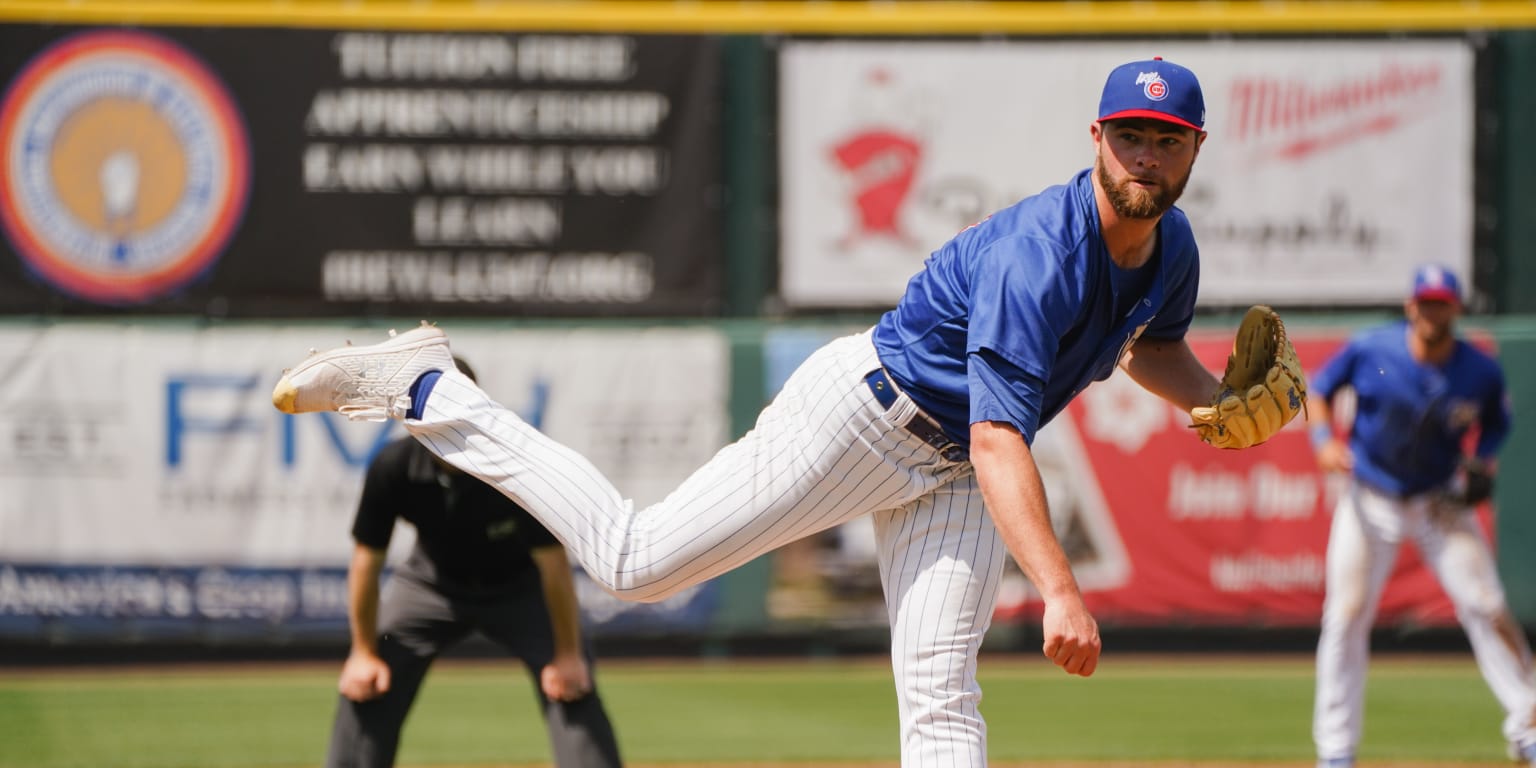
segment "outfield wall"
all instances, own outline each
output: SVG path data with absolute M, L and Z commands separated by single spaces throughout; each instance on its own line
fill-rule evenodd
M 0 627 L 0 639 L 67 642 L 246 641 L 319 642 L 344 636 L 347 533 L 366 461 L 383 443 L 402 435 L 397 425 L 347 422 L 333 415 L 284 416 L 271 411 L 266 387 L 294 352 L 308 346 L 381 335 L 378 326 L 220 324 L 212 329 L 165 322 L 146 325 L 71 321 L 0 328 L 0 358 L 9 374 L 0 384 Z M 1315 624 L 1322 598 L 1322 562 L 1335 483 L 1317 473 L 1299 422 L 1257 451 L 1216 452 L 1191 438 L 1180 415 L 1118 375 L 1092 388 L 1043 431 L 1036 448 L 1058 528 L 1091 606 L 1108 627 L 1307 627 Z M 655 501 L 736 434 L 810 350 L 858 323 L 743 323 L 631 327 L 602 324 L 511 326 L 449 320 L 457 352 L 471 360 L 494 397 L 589 457 L 640 505 Z M 588 622 L 598 635 L 721 635 L 785 630 L 877 628 L 883 622 L 870 527 L 851 523 L 658 605 L 623 604 L 580 580 Z M 1518 555 L 1532 542 L 1527 472 L 1506 472 L 1493 504 L 1478 510 L 1486 531 L 1496 537 L 1512 603 L 1523 619 L 1531 615 L 1531 564 Z M 1452 609 L 1414 552 L 1407 551 L 1399 563 L 1379 614 L 1383 627 L 1453 627 Z M 1536 326 L 1521 320 L 1472 327 L 1472 337 L 1505 356 L 1518 424 L 1536 422 L 1536 372 L 1529 365 Z M 1315 367 L 1356 328 L 1382 318 L 1353 315 L 1305 319 L 1292 329 L 1304 366 Z M 997 620 L 1036 621 L 1038 597 L 1011 565 Z M 1190 337 L 1195 350 L 1212 368 L 1222 364 L 1229 344 L 1230 319 L 1209 318 Z M 1517 427 L 1504 466 L 1526 466 L 1536 439 Z M 402 527 L 390 554 L 395 563 L 411 544 L 410 530 Z
M 444 322 L 501 399 L 589 455 L 639 502 L 653 499 L 750 422 L 796 361 L 822 339 L 869 323 L 945 236 L 1087 163 L 1086 124 L 1103 70 L 1128 58 L 1159 54 L 1195 67 L 1206 85 L 1211 134 L 1185 197 L 1205 262 L 1197 351 L 1219 368 L 1235 309 L 1260 300 L 1285 308 L 1310 367 L 1360 324 L 1389 316 L 1415 263 L 1439 260 L 1468 275 L 1473 322 L 1507 362 L 1518 424 L 1504 466 L 1536 464 L 1536 336 L 1536 274 L 1529 266 L 1532 152 L 1522 140 L 1536 113 L 1536 8 L 1527 3 L 890 3 L 58 2 L 15 0 L 0 7 L 0 361 L 0 580 L 0 637 L 61 641 L 337 637 L 344 621 L 345 532 L 362 465 L 392 430 L 272 414 L 263 389 L 295 351 L 429 317 Z M 1061 532 L 1100 618 L 1124 626 L 1310 626 L 1317 614 L 1329 492 L 1296 428 L 1260 452 L 1216 456 L 1188 439 L 1177 414 L 1111 380 L 1071 407 L 1040 446 Z M 581 582 L 595 632 L 722 634 L 787 628 L 881 626 L 868 532 L 854 526 L 756 563 L 658 607 L 622 605 Z M 1517 555 L 1536 544 L 1536 478 L 1507 471 L 1484 522 L 1496 536 L 1513 607 L 1536 627 L 1536 566 Z M 1380 619 L 1391 626 L 1448 626 L 1450 608 L 1412 555 L 1402 561 Z M 998 620 L 1033 620 L 1039 604 L 1014 572 Z

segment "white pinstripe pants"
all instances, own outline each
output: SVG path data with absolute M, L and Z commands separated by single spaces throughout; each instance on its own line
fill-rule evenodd
M 1371 626 L 1403 540 L 1412 538 L 1454 605 L 1483 677 L 1507 714 L 1501 727 L 1506 740 L 1525 742 L 1536 736 L 1536 680 L 1533 676 L 1531 652 L 1521 628 L 1509 614 L 1504 591 L 1491 550 L 1471 510 L 1443 507 L 1429 493 L 1401 500 L 1377 491 L 1352 479 L 1334 510 L 1326 559 L 1326 588 L 1316 665 L 1316 683 L 1313 731 L 1320 758 L 1353 756 L 1362 736 Z
M 918 410 L 903 393 L 887 412 L 876 401 L 862 377 L 879 365 L 869 332 L 834 340 L 811 356 L 791 377 L 748 434 L 723 449 L 662 501 L 638 511 L 583 457 L 532 428 L 456 371 L 443 373 L 423 409 L 423 419 L 405 422 L 408 430 L 443 459 L 493 485 L 531 512 L 559 538 L 591 577 L 624 600 L 655 601 L 730 570 L 780 546 L 866 514 L 873 514 L 892 635 L 892 661 L 898 695 L 904 768 L 978 768 L 986 764 L 985 725 L 979 713 L 976 656 L 995 604 L 1006 551 L 985 510 L 969 462 L 950 462 L 902 427 Z

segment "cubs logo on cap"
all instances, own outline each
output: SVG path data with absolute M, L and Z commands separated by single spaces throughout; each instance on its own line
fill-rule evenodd
M 1145 118 L 1159 120 L 1202 131 L 1205 120 L 1205 107 L 1199 82 L 1190 70 L 1159 58 L 1133 62 L 1116 67 L 1108 77 L 1101 97 L 1098 120 Z
M 1413 285 L 1413 300 L 1442 301 L 1460 305 L 1459 282 L 1454 272 L 1440 265 L 1428 264 L 1418 268 L 1415 273 Z

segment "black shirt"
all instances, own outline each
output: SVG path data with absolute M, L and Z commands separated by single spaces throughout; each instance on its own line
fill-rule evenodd
M 384 551 L 389 546 L 396 518 L 406 520 L 417 529 L 417 544 L 402 570 L 444 587 L 478 590 L 516 584 L 536 573 L 529 550 L 558 544 L 557 540 L 527 512 L 490 485 L 444 464 L 413 438 L 407 437 L 384 446 L 370 464 L 351 534 L 359 544 Z

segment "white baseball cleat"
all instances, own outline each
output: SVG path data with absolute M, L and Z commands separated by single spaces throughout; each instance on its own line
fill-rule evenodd
M 308 358 L 285 372 L 273 391 L 272 402 L 279 411 L 292 414 L 337 410 L 351 420 L 383 421 L 388 418 L 403 418 L 411 406 L 409 389 L 420 375 L 432 370 L 447 371 L 455 369 L 446 334 L 440 329 L 423 322 L 422 326 L 398 335 L 391 329 L 389 339 L 374 345 L 355 347 L 350 345 L 323 352 L 312 352 Z
M 1317 763 L 1317 768 L 1354 768 L 1355 762 L 1353 758 L 1344 757 L 1346 758 L 1330 758 L 1320 759 Z

